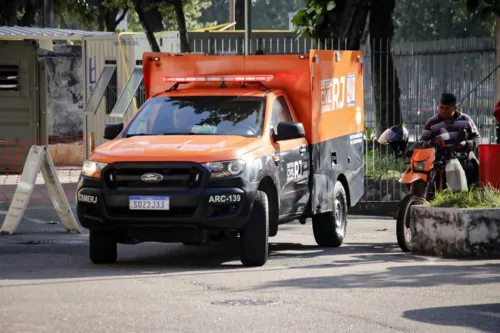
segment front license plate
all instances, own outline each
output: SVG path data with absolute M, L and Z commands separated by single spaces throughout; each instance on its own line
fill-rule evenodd
M 169 202 L 169 197 L 163 196 L 131 196 L 129 199 L 129 209 L 132 210 L 169 210 L 170 207 Z

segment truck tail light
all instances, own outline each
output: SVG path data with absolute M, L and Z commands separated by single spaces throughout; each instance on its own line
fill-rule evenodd
M 163 77 L 163 82 L 232 82 L 263 82 L 261 81 L 267 82 L 272 81 L 274 75 L 223 75 L 221 76 L 198 76 L 176 77 L 166 77 L 168 76 Z

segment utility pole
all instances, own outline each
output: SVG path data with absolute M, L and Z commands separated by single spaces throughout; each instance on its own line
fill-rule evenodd
M 229 0 L 229 22 L 232 23 L 236 21 L 235 5 L 235 1 L 237 0 Z M 235 30 L 235 26 L 234 25 L 229 29 L 234 30 Z
M 497 16 L 496 19 L 495 36 L 496 34 L 496 66 L 500 66 L 500 17 Z M 495 75 L 496 79 L 495 88 L 495 98 L 494 105 L 496 105 L 500 99 L 500 68 L 497 68 L 496 71 Z M 496 143 L 500 145 L 500 123 L 496 123 Z
M 249 55 L 250 51 L 251 28 L 251 0 L 244 0 L 245 2 L 245 51 L 245 55 Z

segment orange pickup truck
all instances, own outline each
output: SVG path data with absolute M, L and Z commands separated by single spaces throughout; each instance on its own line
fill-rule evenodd
M 268 260 L 268 238 L 277 235 L 279 225 L 297 220 L 303 224 L 311 217 L 315 241 L 321 247 L 336 247 L 341 245 L 346 233 L 347 208 L 357 203 L 364 190 L 363 149 L 364 113 L 363 96 L 363 58 L 361 52 L 312 50 L 307 54 L 220 56 L 197 54 L 145 53 L 143 57 L 144 86 L 147 100 L 128 123 L 106 123 L 104 138 L 110 140 L 95 149 L 83 166 L 77 190 L 77 214 L 82 226 L 90 230 L 89 244 L 90 259 L 95 263 L 109 263 L 117 260 L 117 243 L 133 244 L 149 241 L 200 244 L 226 237 L 239 238 L 241 263 L 247 266 L 263 266 Z

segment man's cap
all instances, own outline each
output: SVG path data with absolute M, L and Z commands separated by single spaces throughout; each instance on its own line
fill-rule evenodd
M 455 105 L 457 101 L 457 99 L 455 95 L 451 93 L 443 93 L 441 96 L 441 103 L 447 105 Z

